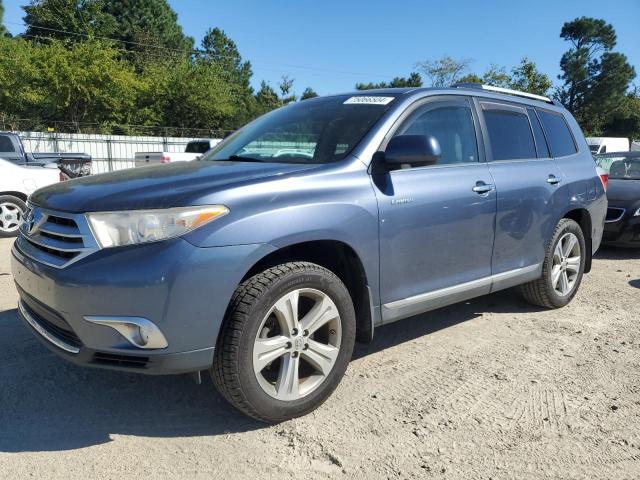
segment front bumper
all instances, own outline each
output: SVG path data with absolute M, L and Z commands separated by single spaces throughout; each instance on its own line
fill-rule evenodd
M 253 264 L 274 249 L 268 244 L 258 244 L 205 248 L 199 248 L 181 239 L 137 246 L 101 250 L 61 270 L 44 265 L 25 256 L 15 244 L 12 251 L 12 271 L 21 298 L 20 315 L 49 349 L 73 363 L 89 366 L 154 374 L 168 374 L 202 370 L 211 367 L 217 337 L 231 296 L 244 275 Z M 153 322 L 167 339 L 168 347 L 159 349 L 145 349 L 134 346 L 115 329 L 86 321 L 85 316 L 116 317 L 141 317 Z M 51 337 L 74 347 L 65 349 Z

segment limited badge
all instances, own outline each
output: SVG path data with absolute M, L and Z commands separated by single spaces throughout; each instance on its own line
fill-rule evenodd
M 390 103 L 390 102 L 394 100 L 394 97 L 374 96 L 353 96 L 342 103 L 347 104 L 365 104 L 386 105 Z

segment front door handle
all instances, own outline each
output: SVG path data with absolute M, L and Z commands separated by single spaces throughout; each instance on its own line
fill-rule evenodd
M 471 189 L 476 193 L 481 194 L 485 194 L 490 192 L 494 190 L 495 189 L 494 185 L 488 184 L 482 181 L 478 181 L 474 187 Z
M 559 178 L 552 174 L 550 174 L 547 179 L 547 182 L 550 184 L 555 185 L 561 182 L 561 178 Z

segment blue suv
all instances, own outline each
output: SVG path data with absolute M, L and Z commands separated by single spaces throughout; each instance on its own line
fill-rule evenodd
M 29 200 L 28 213 L 12 251 L 12 269 L 20 296 L 19 313 L 49 349 L 76 364 L 152 374 L 210 371 L 215 385 L 229 402 L 246 414 L 263 421 L 276 422 L 306 414 L 323 402 L 338 385 L 351 357 L 355 340 L 370 341 L 377 326 L 516 285 L 530 303 L 554 309 L 570 303 L 600 243 L 607 206 L 605 191 L 580 128 L 564 108 L 544 97 L 467 83 L 450 88 L 377 90 L 305 100 L 270 112 L 237 131 L 198 161 L 133 169 L 69 181 L 36 191 Z

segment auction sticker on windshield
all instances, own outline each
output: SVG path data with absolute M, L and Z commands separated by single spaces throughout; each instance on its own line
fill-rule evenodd
M 386 105 L 390 103 L 396 97 L 372 96 L 355 96 L 350 98 L 343 102 L 345 104 L 371 104 Z

